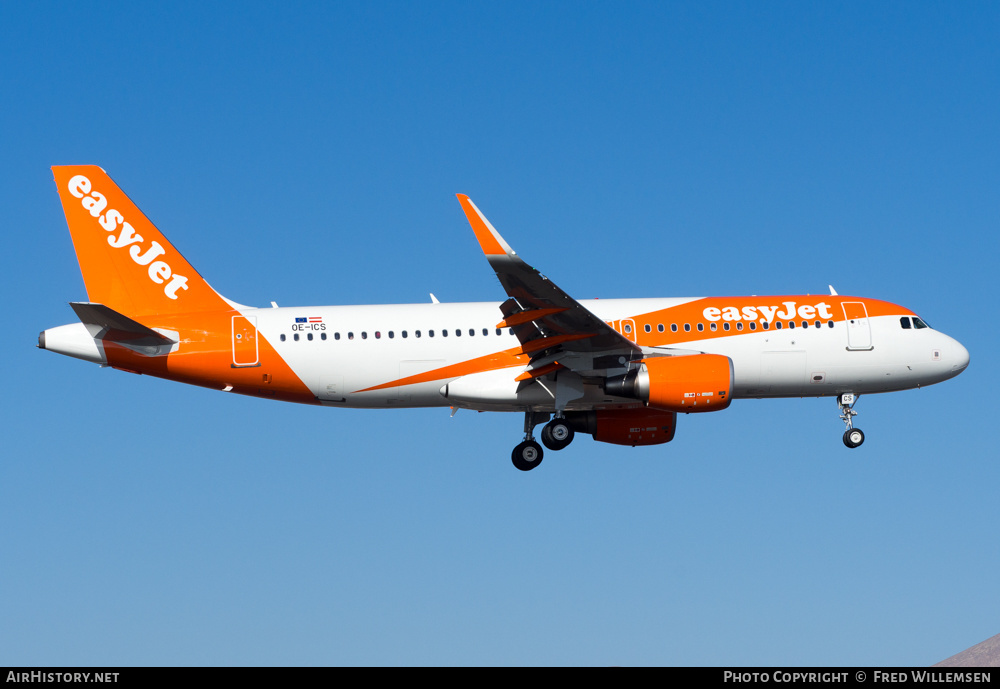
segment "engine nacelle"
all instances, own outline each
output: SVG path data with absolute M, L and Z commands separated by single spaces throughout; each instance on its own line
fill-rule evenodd
M 595 440 L 608 443 L 633 446 L 663 444 L 673 439 L 676 428 L 676 413 L 645 408 L 617 409 L 566 413 L 566 421 L 577 432 L 590 433 Z
M 734 375 L 732 360 L 726 356 L 714 354 L 698 354 L 683 356 L 656 357 L 645 359 L 641 368 L 605 381 L 605 390 L 608 394 L 642 400 L 650 407 L 676 412 L 691 413 L 717 411 L 728 407 L 732 398 Z

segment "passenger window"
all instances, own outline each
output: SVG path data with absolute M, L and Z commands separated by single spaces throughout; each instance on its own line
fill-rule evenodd
M 326 339 L 327 341 L 327 335 L 324 331 L 324 333 L 321 333 L 321 340 L 325 341 Z
M 788 325 L 789 328 L 794 329 L 796 326 L 794 321 L 790 321 Z
M 429 330 L 428 332 L 428 336 L 432 338 L 435 336 L 435 331 L 433 330 Z
M 816 322 L 815 320 L 815 326 L 816 328 L 820 328 L 821 326 L 821 321 L 817 320 Z
M 725 331 L 729 331 L 730 329 L 730 323 L 726 322 L 723 325 L 724 332 Z
M 281 334 L 280 337 L 280 341 L 285 342 L 286 340 L 286 336 L 285 334 Z
M 354 334 L 353 332 L 349 332 L 348 334 L 348 338 L 349 340 L 353 340 L 354 338 Z
M 474 336 L 475 334 L 475 330 L 471 328 L 469 330 L 469 336 Z
M 802 321 L 801 324 L 802 328 L 808 328 L 809 326 L 807 321 Z
M 828 327 L 831 328 L 835 327 L 834 326 L 834 321 L 829 321 L 828 323 Z
M 367 333 L 366 331 L 362 331 L 361 334 L 362 339 L 367 339 Z
M 313 339 L 313 335 L 312 333 L 308 333 L 307 335 L 307 339 L 308 341 L 312 341 Z
M 701 332 L 704 330 L 704 324 L 702 323 L 698 323 L 697 325 L 697 329 L 700 333 Z
M 334 334 L 334 339 L 339 341 L 341 338 L 339 331 Z
M 380 339 L 381 337 L 381 333 L 380 331 L 376 331 L 375 334 L 375 339 Z
M 690 324 L 685 323 L 684 326 L 684 331 L 686 332 L 690 332 L 691 328 Z
M 749 325 L 749 329 L 752 331 L 756 330 L 756 326 L 757 326 L 756 322 L 750 322 Z
M 421 332 L 420 330 L 416 330 L 415 332 L 415 336 L 416 338 L 420 338 L 421 336 Z
M 762 326 L 764 330 L 768 330 L 770 325 L 769 322 L 765 321 L 762 325 Z
M 737 322 L 736 327 L 736 328 L 738 331 L 742 331 L 743 329 L 743 323 L 741 322 Z
M 623 329 L 626 334 L 630 334 L 632 332 L 632 328 L 630 324 L 625 324 L 623 328 Z
M 713 322 L 710 325 L 710 330 L 713 331 L 713 332 L 717 330 L 717 323 Z
M 673 332 L 677 332 L 678 328 L 676 324 L 671 324 L 671 331 Z
M 900 324 L 903 329 L 911 329 L 911 323 L 909 317 L 900 317 Z
M 652 328 L 650 324 L 645 324 L 644 326 L 644 330 L 646 333 L 650 333 L 652 330 Z
M 488 336 L 488 330 L 487 328 L 483 328 L 482 331 L 483 336 Z
M 404 330 L 401 333 L 402 338 L 406 339 L 408 336 L 408 332 Z
M 441 333 L 442 337 L 446 337 L 448 336 L 448 332 L 447 329 L 443 329 Z
M 394 331 L 388 331 L 388 335 L 389 339 L 393 339 L 394 337 Z
M 663 324 L 658 324 L 657 327 L 657 329 L 659 333 L 663 333 L 665 329 Z
M 775 323 L 775 328 L 778 329 L 782 329 L 783 325 L 780 321 L 779 321 Z
M 462 333 L 460 329 L 456 329 L 455 333 L 456 337 L 460 337 Z
M 294 341 L 299 341 L 300 338 L 298 333 L 295 333 L 293 336 Z
M 502 334 L 502 330 L 500 328 L 496 328 L 496 335 L 499 336 Z

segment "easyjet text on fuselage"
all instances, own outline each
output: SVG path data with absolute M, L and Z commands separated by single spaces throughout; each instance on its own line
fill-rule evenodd
M 834 318 L 830 305 L 824 302 L 798 305 L 796 301 L 783 301 L 781 305 L 776 305 L 708 307 L 703 310 L 703 317 L 709 322 L 726 321 L 758 321 L 762 323 L 770 323 L 777 319 L 782 320 L 811 320 L 815 318 L 830 320 Z

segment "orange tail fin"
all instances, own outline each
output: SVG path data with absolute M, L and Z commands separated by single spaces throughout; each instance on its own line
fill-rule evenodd
M 52 169 L 87 291 L 89 300 L 130 316 L 228 310 L 233 306 L 212 288 L 100 167 L 87 166 L 56 166 Z

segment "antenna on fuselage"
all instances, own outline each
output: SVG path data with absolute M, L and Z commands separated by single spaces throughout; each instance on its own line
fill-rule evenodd
M 828 285 L 830 291 L 830 295 L 833 296 L 839 296 L 835 289 L 834 289 L 832 285 Z

